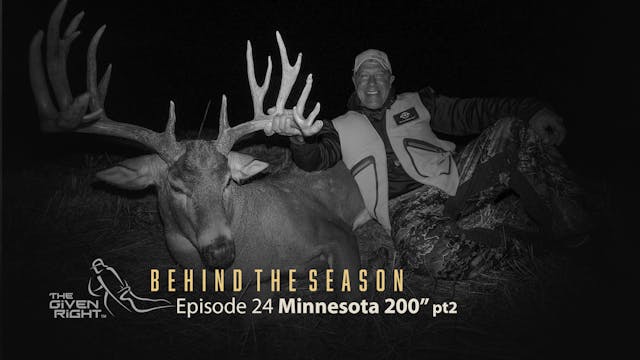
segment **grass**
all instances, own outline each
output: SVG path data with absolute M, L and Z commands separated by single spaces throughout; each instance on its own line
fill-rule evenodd
M 78 299 L 90 297 L 86 294 L 89 266 L 94 258 L 101 257 L 127 280 L 137 295 L 148 296 L 148 267 L 165 269 L 176 267 L 165 246 L 153 191 L 133 192 L 119 191 L 96 182 L 93 174 L 120 159 L 100 155 L 86 155 L 75 165 L 49 163 L 7 174 L 4 216 L 5 242 L 3 312 L 11 325 L 23 322 L 34 325 L 26 330 L 16 330 L 8 335 L 7 348 L 19 348 L 12 340 L 25 336 L 38 336 L 47 345 L 64 343 L 66 353 L 86 355 L 85 349 L 101 349 L 94 356 L 119 359 L 126 355 L 153 356 L 164 358 L 217 358 L 226 355 L 242 358 L 358 358 L 363 356 L 388 359 L 403 358 L 471 358 L 475 359 L 550 358 L 565 354 L 575 354 L 574 344 L 582 343 L 584 352 L 595 350 L 585 325 L 597 315 L 586 303 L 588 296 L 603 291 L 603 283 L 590 250 L 579 253 L 556 252 L 539 255 L 525 248 L 521 257 L 505 261 L 499 269 L 492 269 L 468 281 L 439 281 L 412 273 L 406 273 L 404 297 L 429 297 L 431 303 L 454 302 L 458 303 L 458 314 L 433 317 L 428 310 L 417 315 L 236 317 L 232 316 L 201 316 L 186 320 L 169 311 L 96 321 L 54 321 L 46 306 L 48 292 L 72 291 Z M 370 222 L 357 231 L 363 264 L 368 264 L 380 246 L 392 249 L 391 241 L 377 224 Z M 400 296 L 392 293 L 367 293 L 366 298 L 384 303 L 383 298 Z M 174 301 L 179 294 L 162 292 L 155 295 Z M 30 315 L 5 311 L 19 308 L 34 309 Z M 273 155 L 286 163 L 290 161 L 285 152 Z M 276 167 L 269 171 L 277 172 L 283 169 Z M 491 213 L 481 215 L 491 219 Z M 73 349 L 70 344 L 82 344 Z

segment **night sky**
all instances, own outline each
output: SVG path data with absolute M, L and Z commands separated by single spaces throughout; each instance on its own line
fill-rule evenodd
M 584 151 L 589 151 L 587 138 L 598 135 L 599 114 L 593 106 L 599 102 L 598 84 L 606 76 L 602 69 L 601 48 L 606 42 L 600 30 L 605 26 L 599 8 L 588 5 L 576 8 L 541 2 L 396 2 L 343 2 L 328 4 L 324 1 L 287 3 L 276 1 L 263 1 L 258 4 L 233 3 L 223 4 L 141 1 L 123 3 L 111 1 L 85 3 L 71 0 L 67 6 L 63 26 L 80 10 L 86 10 L 80 29 L 84 32 L 74 43 L 69 58 L 69 70 L 74 96 L 84 90 L 86 48 L 92 34 L 103 23 L 108 25 L 98 52 L 101 71 L 111 62 L 114 67 L 106 108 L 112 119 L 134 123 L 161 130 L 166 120 L 169 99 L 176 101 L 179 132 L 198 130 L 208 101 L 213 101 L 204 128 L 217 128 L 217 115 L 222 93 L 228 95 L 231 124 L 249 120 L 252 115 L 251 100 L 246 78 L 245 49 L 247 38 L 252 41 L 259 82 L 266 69 L 266 56 L 271 55 L 274 62 L 272 86 L 264 105 L 273 104 L 279 83 L 280 63 L 275 36 L 276 29 L 283 35 L 292 63 L 298 51 L 303 53 L 303 63 L 298 83 L 291 97 L 296 100 L 307 73 L 314 73 L 314 86 L 308 105 L 308 112 L 315 101 L 322 102 L 321 118 L 331 118 L 344 113 L 346 100 L 353 88 L 350 78 L 355 54 L 372 47 L 385 50 L 390 55 L 398 92 L 413 91 L 429 85 L 444 95 L 460 97 L 487 96 L 533 96 L 553 104 L 566 121 L 568 136 L 562 150 L 579 167 L 585 167 Z M 38 148 L 31 140 L 43 145 L 37 134 L 35 106 L 28 85 L 27 58 L 29 40 L 38 29 L 44 29 L 56 1 L 21 1 L 4 4 L 4 125 L 9 164 L 14 155 L 24 156 Z

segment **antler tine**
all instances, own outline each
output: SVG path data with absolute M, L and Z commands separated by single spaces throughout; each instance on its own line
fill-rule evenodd
M 276 113 L 281 115 L 284 111 L 285 105 L 291 90 L 297 78 L 300 69 L 302 54 L 299 53 L 294 67 L 290 65 L 286 48 L 279 32 L 276 30 L 276 36 L 279 48 L 282 66 L 282 75 L 281 84 L 276 104 Z
M 227 98 L 223 94 L 222 99 L 220 113 L 220 128 L 218 137 L 215 143 L 217 151 L 226 155 L 230 152 L 235 142 L 243 136 L 250 133 L 264 129 L 267 124 L 271 122 L 271 118 L 264 117 L 260 119 L 255 119 L 245 123 L 240 124 L 232 128 L 228 126 L 227 113 Z
M 263 100 L 270 83 L 272 68 L 271 56 L 268 56 L 268 64 L 267 69 L 263 83 L 260 87 L 258 84 L 255 75 L 255 70 L 251 43 L 248 39 L 247 44 L 247 49 L 246 54 L 248 79 L 252 96 L 254 109 L 254 119 L 264 116 Z
M 232 147 L 235 140 L 230 138 L 230 128 L 228 123 L 227 110 L 227 100 L 226 95 L 222 94 L 222 99 L 219 118 L 219 129 L 218 136 L 215 142 L 215 144 L 219 152 L 226 154 L 230 151 Z
M 29 66 L 31 86 L 39 116 L 41 120 L 40 124 L 43 131 L 54 131 L 50 124 L 56 118 L 58 114 L 50 96 L 46 80 L 44 67 L 42 60 L 41 48 L 42 44 L 43 33 L 40 29 L 34 36 L 30 45 Z
M 39 30 L 33 38 L 30 46 L 29 63 L 31 84 L 40 119 L 41 129 L 46 132 L 55 132 L 73 130 L 78 132 L 114 136 L 135 141 L 144 145 L 155 151 L 167 162 L 172 162 L 182 153 L 182 147 L 177 142 L 174 135 L 175 111 L 173 102 L 170 103 L 170 114 L 165 132 L 158 133 L 146 128 L 130 124 L 117 122 L 108 118 L 103 108 L 111 72 L 111 64 L 97 85 L 96 79 L 97 67 L 96 54 L 100 39 L 105 29 L 105 25 L 98 29 L 91 40 L 87 54 L 87 91 L 74 98 L 70 89 L 66 69 L 66 59 L 71 42 L 81 33 L 76 29 L 84 13 L 77 14 L 71 21 L 64 34 L 64 38 L 59 39 L 61 21 L 66 5 L 66 0 L 62 0 L 57 6 L 50 19 L 47 31 L 46 56 L 48 77 L 59 107 L 54 105 L 49 92 L 41 52 L 43 32 Z M 88 106 L 92 112 L 86 115 Z
M 97 82 L 97 64 L 96 55 L 98 46 L 101 38 L 106 28 L 106 25 L 102 25 L 95 33 L 89 45 L 87 56 L 87 87 L 88 91 L 91 96 L 90 107 L 91 111 L 96 111 L 103 109 L 111 73 L 112 67 L 110 63 L 99 84 Z
M 221 134 L 222 134 L 229 128 L 227 112 L 227 100 L 226 95 L 223 94 L 222 97 L 219 119 L 219 128 L 218 137 L 219 139 Z
M 175 136 L 175 125 L 176 121 L 175 106 L 174 102 L 170 99 L 169 110 L 169 115 L 167 123 L 164 134 L 168 141 L 176 141 Z
M 220 142 L 225 134 L 226 134 L 228 129 L 229 129 L 229 121 L 227 117 L 227 96 L 223 94 L 222 97 L 222 102 L 220 105 L 220 118 L 219 120 L 220 126 L 218 129 L 218 142 Z
M 299 54 L 296 63 L 292 67 L 289 62 L 285 45 L 279 32 L 275 32 L 280 52 L 282 67 L 282 79 L 278 97 L 276 103 L 276 113 L 269 115 L 265 115 L 263 111 L 263 103 L 264 97 L 269 85 L 272 67 L 271 57 L 268 58 L 268 66 L 264 81 L 262 86 L 258 86 L 255 77 L 255 73 L 251 43 L 247 41 L 247 53 L 246 51 L 248 77 L 254 106 L 254 119 L 248 122 L 242 123 L 230 129 L 227 123 L 223 128 L 223 119 L 226 124 L 226 96 L 223 96 L 220 119 L 220 130 L 218 138 L 215 142 L 215 146 L 219 152 L 226 155 L 232 148 L 235 142 L 243 136 L 253 132 L 262 130 L 270 124 L 275 114 L 282 114 L 288 97 L 295 82 L 301 65 L 301 54 Z M 305 98 L 308 91 L 309 83 L 303 92 Z
M 66 7 L 67 1 L 62 0 L 56 7 L 51 16 L 48 24 L 47 35 L 47 50 L 46 54 L 47 64 L 47 69 L 53 90 L 60 108 L 65 108 L 70 105 L 73 98 L 67 76 L 66 67 L 66 59 L 70 45 L 74 38 L 66 36 L 60 40 L 60 23 Z

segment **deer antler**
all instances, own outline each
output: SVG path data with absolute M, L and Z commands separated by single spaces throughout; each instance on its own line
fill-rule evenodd
M 97 80 L 97 64 L 96 55 L 98 46 L 106 26 L 100 27 L 93 36 L 87 52 L 87 91 L 74 98 L 69 85 L 66 67 L 67 55 L 71 44 L 80 33 L 77 28 L 85 12 L 78 13 L 70 22 L 61 39 L 60 36 L 60 23 L 66 7 L 66 0 L 61 0 L 52 14 L 48 25 L 46 44 L 46 75 L 41 53 L 43 32 L 39 30 L 34 36 L 30 45 L 29 65 L 31 85 L 38 111 L 41 130 L 47 132 L 72 131 L 112 136 L 129 139 L 142 144 L 158 153 L 168 163 L 175 161 L 184 151 L 183 146 L 176 141 L 174 130 L 176 117 L 174 103 L 170 101 L 169 118 L 164 132 L 158 133 L 146 128 L 131 124 L 114 121 L 109 118 L 104 109 L 104 105 L 112 68 L 110 64 L 99 82 Z M 263 101 L 270 82 L 272 64 L 269 56 L 267 72 L 262 86 L 258 86 L 256 82 L 251 43 L 247 41 L 247 68 L 254 108 L 254 119 L 230 129 L 227 120 L 225 95 L 221 105 L 219 137 L 214 143 L 219 152 L 227 154 L 237 140 L 246 134 L 261 130 L 270 124 L 275 116 L 283 114 L 286 101 L 295 82 L 301 65 L 301 53 L 293 67 L 289 62 L 285 45 L 279 32 L 276 33 L 282 64 L 282 80 L 276 104 L 276 113 L 269 115 L 264 114 Z M 308 80 L 297 107 L 305 102 L 312 83 Z M 48 89 L 49 81 L 56 100 L 57 106 L 53 102 Z
M 300 70 L 302 53 L 299 53 L 296 62 L 292 67 L 289 61 L 286 48 L 279 32 L 276 32 L 276 37 L 278 44 L 282 66 L 282 78 L 278 96 L 276 103 L 276 110 L 274 114 L 266 115 L 264 113 L 263 101 L 270 82 L 272 66 L 271 57 L 268 57 L 268 65 L 263 84 L 259 86 L 255 77 L 255 72 L 251 42 L 247 40 L 247 49 L 246 54 L 248 79 L 253 101 L 254 113 L 254 118 L 250 121 L 230 128 L 226 119 L 226 98 L 224 94 L 220 112 L 220 126 L 218 139 L 216 141 L 216 146 L 219 152 L 226 154 L 230 151 L 236 141 L 245 135 L 257 131 L 262 130 L 273 121 L 274 116 L 283 114 L 286 102 Z M 300 99 L 298 102 L 304 104 L 310 90 L 312 82 L 309 77 Z
M 113 136 L 129 139 L 142 144 L 155 151 L 167 162 L 173 162 L 183 151 L 174 134 L 175 120 L 174 102 L 170 102 L 169 118 L 165 131 L 158 133 L 146 128 L 109 119 L 104 110 L 104 104 L 111 72 L 110 64 L 98 84 L 97 79 L 97 66 L 96 55 L 98 44 L 106 26 L 104 25 L 98 29 L 91 40 L 87 54 L 87 91 L 74 98 L 69 85 L 66 68 L 66 59 L 71 43 L 81 33 L 76 30 L 84 14 L 80 12 L 72 20 L 64 33 L 63 38 L 59 38 L 60 30 L 60 23 L 66 7 L 66 0 L 62 0 L 57 6 L 51 16 L 47 29 L 46 52 L 47 75 L 56 99 L 57 107 L 54 105 L 48 90 L 41 52 L 43 32 L 39 31 L 34 35 L 30 47 L 29 65 L 31 85 L 39 114 L 41 130 L 48 132 L 56 132 L 73 130 L 79 132 Z M 87 115 L 87 108 L 92 111 Z
M 247 44 L 246 58 L 247 64 L 247 71 L 250 88 L 253 101 L 254 111 L 254 119 L 258 116 L 265 116 L 264 112 L 263 103 L 264 97 L 269 86 L 271 77 L 272 65 L 271 56 L 268 56 L 268 66 L 262 86 L 258 86 L 255 74 L 251 42 L 248 39 Z
M 276 114 L 282 114 L 287 100 L 291 90 L 297 78 L 301 65 L 302 53 L 298 54 L 296 62 L 294 66 L 290 65 L 286 48 L 279 32 L 276 32 L 276 38 L 278 43 L 282 65 L 282 70 L 281 85 L 276 103 Z

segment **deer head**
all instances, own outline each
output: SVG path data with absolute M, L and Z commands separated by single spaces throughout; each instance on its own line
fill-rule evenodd
M 181 244 L 189 244 L 198 251 L 201 261 L 209 268 L 225 268 L 233 264 L 235 253 L 233 235 L 230 227 L 232 188 L 238 183 L 263 171 L 269 165 L 248 155 L 231 151 L 235 142 L 243 136 L 270 126 L 274 116 L 284 112 L 286 102 L 297 77 L 301 63 L 300 53 L 294 66 L 289 63 L 286 48 L 280 34 L 276 33 L 282 64 L 282 79 L 274 114 L 264 114 L 263 99 L 269 85 L 272 66 L 270 56 L 263 86 L 258 86 L 255 76 L 251 43 L 247 42 L 246 56 L 248 77 L 254 106 L 254 119 L 234 127 L 229 127 L 226 109 L 226 95 L 222 97 L 218 138 L 212 141 L 198 140 L 177 141 L 174 132 L 176 118 L 174 102 L 170 101 L 168 121 L 164 132 L 158 133 L 146 128 L 109 119 L 104 108 L 104 104 L 111 72 L 111 64 L 98 83 L 96 53 L 105 26 L 100 27 L 91 40 L 87 55 L 87 91 L 76 97 L 72 96 L 66 72 L 66 59 L 71 43 L 80 34 L 76 30 L 83 15 L 82 11 L 73 18 L 61 38 L 59 27 L 67 2 L 63 0 L 58 4 L 49 21 L 46 43 L 46 76 L 41 53 L 43 31 L 36 33 L 31 42 L 29 63 L 31 84 L 36 102 L 42 130 L 48 132 L 72 131 L 114 136 L 129 139 L 144 145 L 155 153 L 126 160 L 97 174 L 98 178 L 118 187 L 135 190 L 152 186 L 157 189 L 159 205 L 167 239 L 184 240 Z M 310 74 L 297 104 L 298 112 L 302 112 L 312 85 L 312 79 Z M 47 76 L 58 105 L 53 103 L 48 89 Z M 315 117 L 319 109 L 317 105 L 310 118 Z

